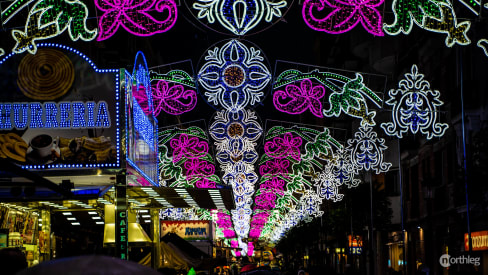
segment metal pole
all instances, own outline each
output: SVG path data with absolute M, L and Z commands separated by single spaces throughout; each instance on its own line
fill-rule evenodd
M 471 237 L 469 208 L 468 189 L 467 161 L 466 148 L 465 125 L 464 99 L 463 88 L 463 66 L 462 51 L 460 50 L 458 51 L 460 74 L 460 84 L 461 104 L 462 128 L 463 150 L 463 166 L 464 164 L 463 174 L 465 191 L 466 207 L 467 226 L 468 234 L 469 252 L 473 251 L 472 250 L 472 242 Z
M 151 230 L 153 246 L 152 249 L 152 267 L 157 270 L 160 266 L 160 258 L 161 254 L 160 241 L 160 225 L 161 223 L 159 217 L 160 209 L 152 209 L 150 210 L 151 220 Z
M 406 274 L 406 267 L 405 263 L 406 253 L 406 246 L 405 242 L 406 242 L 404 226 L 404 219 L 403 198 L 403 192 L 402 175 L 401 154 L 400 140 L 397 140 L 398 148 L 398 155 L 399 171 L 399 175 L 400 195 L 401 217 L 401 230 L 403 245 L 402 249 L 403 255 L 403 259 L 402 257 L 403 263 L 402 274 Z
M 371 231 L 370 229 L 371 253 L 371 264 L 370 268 L 371 270 L 371 274 L 373 275 L 375 274 L 376 256 L 375 258 L 374 233 L 373 212 L 373 190 L 372 183 L 371 172 L 368 172 L 367 174 L 370 187 L 370 225 Z

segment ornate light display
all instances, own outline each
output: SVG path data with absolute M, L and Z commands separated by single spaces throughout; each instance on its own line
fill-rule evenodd
M 268 69 L 263 63 L 264 59 L 260 51 L 253 47 L 249 48 L 242 43 L 236 40 L 231 40 L 220 48 L 216 47 L 212 50 L 208 50 L 208 54 L 205 58 L 206 62 L 201 68 L 197 76 L 198 83 L 206 90 L 205 95 L 208 101 L 214 105 L 220 105 L 224 108 L 235 112 L 241 110 L 250 104 L 253 105 L 259 102 L 264 95 L 263 90 L 271 79 L 271 75 Z
M 251 222 L 250 238 L 263 238 L 272 239 L 274 235 L 281 237 L 281 233 L 294 226 L 299 222 L 310 217 L 321 215 L 320 206 L 324 198 L 339 201 L 342 195 L 337 193 L 337 188 L 341 183 L 340 179 L 333 174 L 331 167 L 324 169 L 324 164 L 336 159 L 333 151 L 343 147 L 330 136 L 328 128 L 320 131 L 304 127 L 296 127 L 286 128 L 282 126 L 274 126 L 266 134 L 264 148 L 265 154 L 261 156 L 259 169 L 261 176 L 260 185 L 254 200 L 254 215 Z M 326 174 L 330 179 L 332 188 L 327 189 Z M 316 185 L 316 190 L 312 189 Z
M 99 35 L 96 40 L 100 41 L 105 40 L 114 35 L 120 26 L 130 33 L 137 36 L 150 36 L 159 33 L 165 32 L 172 28 L 176 21 L 177 17 L 177 7 L 174 0 L 144 0 L 140 1 L 126 0 L 95 0 L 95 4 L 98 9 L 104 13 L 99 19 Z M 159 13 L 167 12 L 167 17 L 162 20 L 155 19 L 149 12 L 154 10 Z
M 345 184 L 349 188 L 357 187 L 361 181 L 358 179 L 354 178 L 356 174 L 353 168 L 354 168 L 351 159 L 351 155 L 346 151 L 344 147 L 342 147 L 335 152 L 335 159 L 330 162 L 328 166 L 331 166 L 331 171 L 336 179 L 339 181 L 339 185 Z
M 434 32 L 447 34 L 445 42 L 446 46 L 451 47 L 455 44 L 464 45 L 470 44 L 470 39 L 466 36 L 471 24 L 468 20 L 458 23 L 456 17 L 454 9 L 451 3 L 447 1 L 434 1 L 412 0 L 394 0 L 392 3 L 392 9 L 395 16 L 395 20 L 391 25 L 385 24 L 383 28 L 385 32 L 391 35 L 397 35 L 400 33 L 409 34 L 414 23 L 421 28 Z
M 211 24 L 215 23 L 216 19 L 219 24 L 226 29 L 236 35 L 244 35 L 254 28 L 264 19 L 268 23 L 272 21 L 274 17 L 281 18 L 282 14 L 281 10 L 287 6 L 287 1 L 283 0 L 279 1 L 259 0 L 197 0 L 192 7 L 198 11 L 197 18 L 200 19 L 206 19 Z
M 209 152 L 209 147 L 205 131 L 198 127 L 193 126 L 186 129 L 182 129 L 175 127 L 164 130 L 159 133 L 159 147 L 160 173 L 159 178 L 162 185 L 173 187 L 215 188 L 220 181 L 219 177 L 215 173 L 215 168 L 214 161 Z
M 305 0 L 303 4 L 302 15 L 307 25 L 311 28 L 317 31 L 321 31 L 332 34 L 338 34 L 346 32 L 352 29 L 359 23 L 370 33 L 377 36 L 383 36 L 384 34 L 382 28 L 382 17 L 378 9 L 378 8 L 385 0 L 362 0 L 358 1 L 338 0 Z M 331 10 L 324 18 L 320 19 L 315 16 L 316 12 L 324 11 Z
M 151 78 L 152 90 L 154 105 L 154 112 L 156 117 L 162 111 L 171 115 L 179 115 L 193 110 L 197 103 L 196 85 L 194 79 L 187 73 L 181 70 L 173 70 L 165 74 L 159 74 L 151 71 Z
M 404 78 L 399 83 L 399 89 L 392 89 L 388 92 L 390 97 L 385 103 L 392 106 L 392 122 L 382 123 L 381 126 L 388 135 L 402 138 L 405 133 L 409 131 L 415 134 L 420 130 L 422 134 L 427 135 L 427 140 L 436 137 L 441 137 L 449 127 L 446 123 L 437 123 L 438 111 L 438 107 L 442 106 L 443 102 L 439 98 L 440 94 L 438 90 L 431 90 L 429 81 L 424 80 L 424 75 L 419 73 L 416 64 L 411 67 L 411 73 L 406 73 Z
M 16 30 L 12 30 L 12 36 L 17 41 L 12 51 L 16 53 L 21 53 L 27 50 L 34 55 L 37 51 L 36 40 L 45 40 L 59 35 L 67 30 L 72 41 L 76 41 L 79 39 L 86 41 L 91 41 L 97 36 L 97 29 L 89 30 L 86 25 L 86 21 L 88 17 L 88 10 L 85 4 L 81 1 L 75 0 L 71 1 L 61 0 L 38 0 L 31 8 L 27 17 L 24 31 Z M 7 22 L 22 9 L 33 1 L 17 0 L 12 2 L 2 13 L 2 19 L 4 24 Z
M 354 173 L 357 173 L 361 170 L 369 171 L 374 169 L 377 174 L 388 171 L 392 164 L 383 161 L 383 151 L 387 149 L 384 138 L 378 138 L 377 133 L 373 131 L 373 128 L 367 125 L 362 125 L 355 134 L 353 139 L 348 140 L 346 149 L 350 156 L 352 161 Z
M 374 117 L 377 112 L 369 110 L 365 98 L 369 98 L 376 106 L 381 107 L 382 100 L 370 89 L 363 82 L 363 76 L 357 72 L 354 79 L 335 73 L 321 72 L 317 70 L 307 73 L 303 73 L 297 70 L 286 70 L 277 77 L 273 87 L 274 92 L 273 97 L 273 101 L 276 108 L 280 111 L 292 114 L 298 114 L 310 109 L 315 116 L 322 117 L 322 114 L 327 117 L 338 116 L 343 112 L 350 116 L 362 119 L 361 124 L 375 125 Z M 333 92 L 328 97 L 330 106 L 329 110 L 322 110 L 322 105 L 320 101 L 327 87 Z M 314 86 L 312 80 L 317 81 L 319 85 Z M 285 91 L 277 90 L 285 85 Z M 300 80 L 300 87 L 294 84 Z
M 254 164 L 259 156 L 255 149 L 257 139 L 262 135 L 262 129 L 257 120 L 257 118 L 253 112 L 248 110 L 240 110 L 236 112 L 225 111 L 217 112 L 209 129 L 210 134 L 215 141 L 217 152 L 216 157 L 224 173 L 223 178 L 224 183 L 231 185 L 233 189 L 236 203 L 236 209 L 231 211 L 233 223 L 236 235 L 240 240 L 249 236 L 252 198 L 254 192 L 254 186 L 258 178 L 254 170 Z M 247 250 L 247 244 L 239 242 L 239 246 L 245 254 Z

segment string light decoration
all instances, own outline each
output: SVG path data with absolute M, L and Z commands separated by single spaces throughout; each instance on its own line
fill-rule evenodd
M 208 139 L 204 130 L 196 126 L 192 126 L 185 129 L 174 127 L 164 130 L 159 133 L 159 179 L 163 186 L 179 187 L 215 188 L 220 183 L 220 179 L 215 173 L 215 166 L 214 161 L 209 151 Z
M 437 122 L 438 114 L 438 107 L 442 106 L 443 102 L 439 99 L 440 95 L 439 90 L 430 90 L 430 83 L 424 79 L 424 75 L 419 73 L 416 65 L 414 64 L 411 69 L 411 72 L 405 74 L 405 78 L 400 81 L 398 85 L 399 89 L 391 89 L 389 92 L 389 98 L 385 103 L 392 106 L 392 122 L 382 123 L 381 126 L 387 135 L 394 136 L 402 138 L 405 133 L 409 131 L 415 134 L 420 131 L 423 135 L 427 135 L 427 139 L 431 139 L 434 137 L 442 137 L 449 126 L 447 124 Z
M 152 71 L 150 72 L 154 105 L 154 112 L 156 117 L 163 111 L 168 114 L 175 115 L 179 115 L 193 110 L 197 103 L 196 85 L 194 79 L 187 72 L 180 70 L 173 70 L 165 74 L 159 74 Z
M 273 102 L 277 109 L 288 114 L 300 114 L 309 109 L 315 117 L 323 117 L 322 112 L 322 106 L 321 99 L 325 94 L 325 90 L 323 86 L 313 86 L 311 79 L 305 79 L 301 81 L 300 86 L 290 84 L 286 86 L 285 91 L 277 90 L 273 95 Z M 285 102 L 281 101 L 285 100 Z
M 76 41 L 80 39 L 84 41 L 90 41 L 96 38 L 97 33 L 97 29 L 91 30 L 87 28 L 86 21 L 88 17 L 88 11 L 87 7 L 82 1 L 76 0 L 71 1 L 61 0 L 38 0 L 32 7 L 29 12 L 25 26 L 24 31 L 16 30 L 12 30 L 12 35 L 16 42 L 12 51 L 15 53 L 20 53 L 27 51 L 34 55 L 37 51 L 36 40 L 45 40 L 57 36 L 66 31 L 68 32 L 72 41 Z M 26 7 L 26 1 L 18 0 L 12 3 L 2 13 L 2 17 L 4 25 L 8 21 L 22 9 Z
M 378 8 L 385 0 L 369 0 L 353 1 L 331 0 L 305 0 L 303 4 L 302 15 L 307 25 L 314 30 L 321 31 L 332 34 L 339 34 L 347 32 L 355 27 L 359 22 L 371 34 L 378 36 L 383 36 L 384 34 L 382 28 L 382 17 L 378 9 Z M 333 10 L 324 17 L 321 20 L 314 15 L 314 13 L 326 10 Z
M 445 42 L 447 47 L 452 47 L 454 44 L 465 45 L 472 43 L 468 37 L 467 32 L 472 24 L 468 21 L 463 21 L 458 24 L 453 5 L 447 1 L 433 1 L 411 0 L 394 0 L 392 3 L 392 9 L 396 20 L 390 25 L 384 24 L 383 28 L 386 33 L 390 35 L 397 35 L 401 33 L 408 35 L 411 31 L 414 23 L 421 28 L 432 32 L 443 33 L 447 35 Z
M 374 118 L 377 112 L 369 110 L 365 98 L 369 98 L 377 107 L 381 107 L 382 102 L 381 98 L 377 95 L 363 83 L 363 76 L 357 72 L 354 79 L 338 74 L 314 70 L 308 73 L 303 73 L 298 70 L 286 70 L 279 75 L 276 79 L 273 86 L 273 101 L 276 109 L 283 112 L 291 114 L 298 114 L 310 109 L 315 116 L 322 117 L 317 114 L 322 107 L 319 99 L 323 96 L 322 91 L 328 89 L 332 91 L 328 98 L 330 106 L 329 110 L 320 110 L 325 117 L 337 117 L 343 112 L 350 116 L 362 119 L 361 124 L 376 125 Z M 313 86 L 311 80 L 314 80 L 324 86 Z M 286 85 L 285 92 L 277 89 Z M 301 88 L 293 84 L 299 81 Z M 306 97 L 304 91 L 308 91 Z M 301 90 L 300 95 L 297 89 Z
M 331 137 L 327 128 L 320 131 L 304 127 L 295 127 L 288 128 L 281 126 L 274 126 L 268 130 L 265 138 L 264 153 L 261 157 L 259 170 L 261 175 L 260 185 L 254 200 L 254 212 L 259 214 L 263 211 L 268 214 L 253 215 L 251 222 L 252 238 L 260 238 L 271 239 L 276 227 L 285 229 L 285 223 L 292 227 L 301 221 L 313 216 L 319 216 L 323 213 L 319 209 L 323 198 L 339 200 L 342 198 L 335 188 L 334 197 L 321 190 L 320 182 L 316 183 L 323 168 L 322 161 L 327 161 L 335 159 L 333 150 L 343 147 Z M 330 172 L 331 177 L 336 187 L 340 185 L 340 181 Z M 264 222 L 272 224 L 268 227 L 260 225 Z M 311 190 L 315 184 L 317 191 Z M 289 223 L 287 219 L 292 219 L 293 223 Z
M 388 171 L 392 164 L 383 161 L 383 151 L 387 149 L 384 138 L 378 138 L 377 133 L 373 131 L 373 128 L 367 125 L 362 125 L 355 134 L 353 139 L 348 139 L 346 150 L 350 155 L 353 166 L 354 173 L 356 174 L 361 170 L 369 171 L 374 169 L 377 174 Z
M 192 4 L 192 8 L 197 11 L 197 16 L 198 20 L 205 19 L 211 24 L 216 23 L 216 18 L 220 26 L 236 35 L 244 35 L 254 28 L 264 20 L 269 23 L 273 20 L 273 17 L 282 18 L 282 11 L 287 5 L 287 1 L 283 0 L 279 1 L 260 0 L 198 0 Z
M 351 159 L 351 155 L 346 151 L 344 147 L 342 147 L 335 152 L 335 159 L 328 163 L 332 166 L 331 168 L 332 172 L 335 177 L 339 182 L 339 185 L 345 184 L 349 188 L 357 187 L 361 182 L 361 180 L 355 178 L 356 173 L 355 173 Z
M 223 172 L 223 181 L 232 186 L 234 193 L 236 205 L 236 209 L 231 211 L 234 229 L 239 242 L 239 246 L 244 254 L 247 252 L 247 244 L 241 241 L 243 238 L 247 238 L 250 230 L 250 219 L 252 212 L 251 205 L 254 192 L 254 187 L 258 179 L 257 175 L 254 171 L 254 163 L 258 160 L 258 155 L 255 149 L 256 142 L 262 133 L 262 129 L 258 122 L 254 112 L 247 110 L 239 110 L 235 112 L 225 110 L 216 113 L 213 123 L 209 126 L 209 132 L 211 136 L 215 141 L 216 151 L 217 149 L 216 158 Z
M 317 193 L 320 198 L 324 198 L 328 200 L 332 200 L 335 202 L 341 201 L 345 195 L 339 194 L 338 187 L 342 185 L 342 183 L 337 177 L 332 170 L 332 165 L 327 164 L 322 171 L 318 173 L 318 177 L 314 178 L 315 185 L 317 189 Z
M 102 41 L 112 37 L 117 31 L 121 27 L 130 33 L 137 36 L 149 36 L 160 33 L 164 33 L 173 27 L 177 19 L 177 7 L 174 0 L 144 0 L 140 1 L 124 0 L 95 0 L 96 7 L 103 13 L 98 22 L 99 28 L 99 34 L 96 40 Z M 154 10 L 158 13 L 163 13 L 167 14 L 166 18 L 159 20 L 153 17 L 149 12 Z
M 220 48 L 216 47 L 212 50 L 208 50 L 208 54 L 205 58 L 206 62 L 201 68 L 197 76 L 198 83 L 205 89 L 205 95 L 209 103 L 221 106 L 227 110 L 231 110 L 234 112 L 241 110 L 249 105 L 254 105 L 259 102 L 264 95 L 263 91 L 266 86 L 271 80 L 271 74 L 267 67 L 263 62 L 265 57 L 261 56 L 261 51 L 253 47 L 249 48 L 242 43 L 236 40 L 231 40 Z

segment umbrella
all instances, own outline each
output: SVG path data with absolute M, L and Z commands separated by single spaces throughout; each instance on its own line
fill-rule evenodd
M 241 269 L 241 273 L 244 272 L 250 271 L 255 269 L 258 267 L 254 264 L 248 264 L 244 266 Z
M 58 259 L 40 263 L 40 264 L 24 270 L 16 274 L 18 275 L 49 274 L 80 275 L 130 275 L 161 275 L 157 271 L 145 266 L 139 264 L 135 262 L 127 261 L 106 256 L 96 255 L 87 255 L 85 256 L 81 256 Z

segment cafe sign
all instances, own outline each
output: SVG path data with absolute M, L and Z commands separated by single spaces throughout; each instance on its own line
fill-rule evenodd
M 119 91 L 120 70 L 116 69 L 100 69 L 86 56 L 77 50 L 63 45 L 50 43 L 40 45 L 36 54 L 25 53 L 11 54 L 0 60 L 0 123 L 0 157 L 11 161 L 26 169 L 47 169 L 51 170 L 89 168 L 119 168 L 121 164 L 120 135 L 121 131 L 120 110 L 122 104 Z
M 472 248 L 473 251 L 479 251 L 488 250 L 488 231 L 478 231 L 476 232 L 471 232 Z M 468 233 L 465 233 L 464 238 L 465 247 L 465 251 L 469 251 L 469 238 Z
M 180 237 L 187 240 L 210 240 L 212 237 L 210 223 L 209 221 L 161 221 L 161 236 L 167 235 L 165 234 L 170 233 L 175 233 Z

